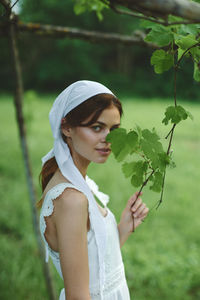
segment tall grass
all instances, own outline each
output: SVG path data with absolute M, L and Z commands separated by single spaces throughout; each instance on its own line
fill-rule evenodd
M 179 300 L 200 299 L 200 220 L 199 216 L 200 208 L 199 162 L 200 142 L 200 131 L 199 104 L 184 102 L 183 106 L 194 115 L 194 121 L 188 120 L 177 126 L 173 143 L 174 157 L 177 167 L 168 170 L 163 202 L 157 211 L 154 207 L 160 196 L 148 190 L 144 190 L 143 199 L 151 209 L 148 218 L 131 236 L 122 249 L 127 278 L 131 294 L 131 299 L 138 300 L 172 299 Z M 11 299 L 20 300 L 24 299 L 37 300 L 47 299 L 47 295 L 37 248 L 32 226 L 32 220 L 19 142 L 14 110 L 11 97 L 1 95 L 0 102 L 1 134 L 0 161 L 0 193 L 1 199 L 0 222 L 0 299 L 6 300 Z M 48 119 L 48 112 L 55 97 L 39 96 L 30 93 L 25 101 L 25 113 L 27 121 L 28 135 L 28 141 L 33 169 L 34 180 L 40 197 L 40 190 L 38 182 L 38 175 L 41 167 L 40 158 L 52 147 L 52 139 Z M 129 181 L 124 178 L 120 166 L 111 156 L 106 164 L 102 165 L 91 164 L 89 168 L 89 175 L 98 182 L 101 190 L 110 195 L 109 207 L 115 214 L 118 221 L 122 210 L 131 194 L 135 192 Z M 124 116 L 122 120 L 122 126 L 131 129 L 137 124 L 144 128 L 156 128 L 166 145 L 164 137 L 171 128 L 161 124 L 165 107 L 169 104 L 158 99 L 147 100 L 143 99 L 124 99 Z M 57 291 L 63 286 L 62 280 L 51 265 Z

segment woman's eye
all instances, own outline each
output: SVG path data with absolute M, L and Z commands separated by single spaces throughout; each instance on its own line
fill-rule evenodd
M 119 128 L 118 125 L 117 127 L 113 127 L 109 130 L 112 131 Z
M 98 126 L 92 126 L 92 128 L 95 132 L 99 132 L 101 130 L 101 126 L 97 125 Z

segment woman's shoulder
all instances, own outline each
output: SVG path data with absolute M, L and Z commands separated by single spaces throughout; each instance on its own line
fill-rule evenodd
M 60 201 L 55 201 L 56 206 L 62 207 L 64 209 L 65 205 L 69 210 L 69 207 L 78 205 L 78 206 L 82 205 L 86 205 L 88 201 L 87 200 L 86 196 L 67 180 L 60 172 L 56 172 L 46 187 L 43 194 L 44 200 L 47 196 L 48 197 L 55 200 L 59 200 Z

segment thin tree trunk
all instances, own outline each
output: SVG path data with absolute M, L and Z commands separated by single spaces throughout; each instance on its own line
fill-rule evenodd
M 52 280 L 49 268 L 49 265 L 45 261 L 45 254 L 39 231 L 39 225 L 37 212 L 35 203 L 37 199 L 33 181 L 30 163 L 28 150 L 26 136 L 25 126 L 22 108 L 23 94 L 23 84 L 22 80 L 20 63 L 17 45 L 16 42 L 16 37 L 14 25 L 10 23 L 9 32 L 11 50 L 13 61 L 13 70 L 14 72 L 16 85 L 14 99 L 14 103 L 16 112 L 16 116 L 18 127 L 23 158 L 24 164 L 25 166 L 26 176 L 32 211 L 32 215 L 33 225 L 38 246 L 40 258 L 42 263 L 44 275 L 45 277 L 48 294 L 50 300 L 55 300 L 56 298 Z

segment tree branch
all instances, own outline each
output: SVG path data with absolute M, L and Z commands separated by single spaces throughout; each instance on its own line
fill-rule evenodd
M 10 1 L 6 0 L 0 0 L 0 4 L 2 4 L 3 5 L 5 9 L 10 11 Z
M 4 7 L 5 11 L 5 13 L 3 13 L 1 17 L 6 16 L 10 16 L 11 12 L 10 1 L 8 0 L 0 0 L 0 4 Z
M 200 22 L 199 20 L 181 21 L 172 22 L 168 22 L 168 20 L 163 21 L 160 19 L 154 17 L 154 18 L 150 16 L 147 16 L 143 14 L 139 13 L 135 13 L 131 11 L 127 10 L 122 10 L 117 7 L 115 6 L 117 5 L 110 4 L 110 8 L 115 12 L 119 14 L 126 15 L 137 18 L 146 20 L 159 24 L 166 26 L 182 24 L 188 25 L 186 24 L 198 24 Z
M 187 20 L 198 21 L 200 21 L 200 4 L 193 1 L 183 0 L 110 0 L 110 5 L 113 6 L 119 5 L 127 8 L 131 11 L 136 11 L 148 16 L 158 17 L 163 19 L 167 22 L 168 15 L 172 15 L 176 16 L 181 17 Z
M 130 35 L 125 35 L 114 33 L 106 33 L 94 31 L 82 30 L 77 28 L 58 26 L 50 25 L 46 25 L 34 23 L 24 23 L 20 21 L 17 21 L 15 26 L 18 31 L 23 32 L 27 32 L 35 34 L 41 36 L 49 37 L 64 38 L 70 38 L 86 40 L 92 42 L 118 43 L 126 45 L 140 45 L 152 48 L 158 48 L 158 46 L 154 44 L 145 42 L 144 39 L 146 35 L 143 31 L 137 31 Z M 0 34 L 5 34 L 5 30 L 2 25 L 0 28 Z

